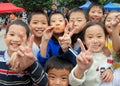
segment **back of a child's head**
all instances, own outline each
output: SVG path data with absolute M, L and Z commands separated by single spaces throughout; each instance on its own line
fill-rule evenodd
M 85 33 L 88 28 L 95 25 L 99 25 L 103 30 L 106 37 L 107 36 L 107 32 L 105 28 L 103 23 L 99 22 L 91 22 L 87 23 L 87 24 L 80 33 L 79 38 L 83 41 L 84 41 Z M 94 27 L 94 29 L 95 29 L 95 28 Z
M 62 58 L 63 57 L 58 56 L 54 56 L 49 59 L 48 60 L 46 63 L 44 68 L 47 73 L 49 73 L 47 72 L 51 69 L 66 69 L 70 71 L 71 71 L 73 67 L 72 63 L 67 60 Z
M 51 22 L 50 21 L 52 16 L 58 14 L 62 15 L 64 19 L 65 19 L 65 18 L 62 12 L 58 11 L 54 11 L 56 12 L 51 13 L 49 17 L 49 24 L 51 24 Z
M 68 21 L 70 19 L 70 15 L 73 13 L 78 12 L 83 13 L 85 16 L 85 18 L 88 22 L 88 16 L 87 16 L 85 11 L 82 9 L 77 7 L 72 9 L 71 9 L 69 14 L 69 18 Z
M 29 27 L 24 21 L 20 20 L 15 20 L 12 22 L 7 26 L 6 33 L 7 34 L 9 30 L 9 27 L 13 25 L 19 25 L 25 28 L 27 37 L 28 38 L 30 34 L 30 30 Z M 18 30 L 16 26 L 16 30 L 19 31 L 19 28 Z
M 48 15 L 41 10 L 42 11 L 38 11 L 32 12 L 33 13 L 29 14 L 28 19 L 28 24 L 30 24 L 30 22 L 33 16 L 36 15 L 40 15 L 40 14 L 45 16 L 48 21 Z

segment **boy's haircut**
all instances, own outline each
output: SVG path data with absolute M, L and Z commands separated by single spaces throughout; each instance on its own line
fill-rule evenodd
M 52 3 L 52 7 L 53 5 L 57 6 L 55 3 Z
M 62 18 L 65 18 L 62 12 L 58 11 L 54 11 L 56 12 L 51 13 L 49 17 L 49 25 L 50 23 L 51 17 L 55 14 L 60 14 L 64 17 Z
M 71 9 L 69 14 L 68 19 L 70 19 L 70 15 L 74 12 L 80 12 L 84 14 L 87 21 L 88 21 L 88 17 L 86 13 L 82 8 L 77 7 L 72 9 Z
M 20 20 L 15 20 L 12 22 L 7 26 L 6 33 L 7 34 L 9 30 L 9 27 L 12 25 L 20 25 L 24 27 L 26 31 L 27 38 L 28 38 L 30 34 L 30 30 L 28 26 L 24 21 Z M 17 28 L 16 27 L 16 29 L 17 29 Z M 19 31 L 19 30 L 18 29 L 18 31 Z
M 92 3 L 89 7 L 87 11 L 88 19 L 89 17 L 89 13 L 92 7 L 96 6 L 102 9 L 103 13 L 103 16 L 105 11 L 104 8 L 101 4 L 97 3 Z
M 102 28 L 105 34 L 105 36 L 107 36 L 107 32 L 103 23 L 99 22 L 89 22 L 83 29 L 79 34 L 80 34 L 79 37 L 83 42 L 84 40 L 84 36 L 87 29 L 87 28 L 91 26 L 98 25 Z M 95 29 L 95 28 L 94 27 L 94 29 Z
M 67 60 L 62 58 L 63 57 L 57 56 L 53 56 L 49 59 L 48 59 L 46 63 L 44 68 L 46 73 L 49 73 L 47 72 L 51 69 L 55 69 L 53 68 L 58 69 L 66 69 L 70 71 L 71 71 L 73 67 L 72 63 Z
M 40 14 L 44 15 L 47 19 L 48 22 L 48 15 L 42 11 L 37 11 L 39 12 L 34 12 L 30 14 L 29 13 L 28 19 L 28 23 L 29 25 L 32 18 L 32 16 L 39 14 Z

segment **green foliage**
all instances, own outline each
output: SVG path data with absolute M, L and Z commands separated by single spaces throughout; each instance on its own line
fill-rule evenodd
M 41 9 L 45 7 L 50 8 L 51 6 L 52 0 L 4 0 L 2 1 L 7 1 L 11 2 L 20 7 L 22 7 L 26 9 L 26 11 L 30 12 Z M 60 0 L 59 0 L 61 8 L 62 7 L 66 7 L 70 9 L 71 9 L 75 7 L 81 6 L 82 5 L 89 0 Z M 90 1 L 94 2 L 98 2 L 103 5 L 107 4 L 109 1 L 111 1 L 115 3 L 120 3 L 120 0 L 90 0 Z

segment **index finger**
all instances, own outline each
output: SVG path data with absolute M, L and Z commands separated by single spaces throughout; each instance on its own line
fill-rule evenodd
M 26 43 L 24 39 L 24 36 L 21 32 L 19 35 L 21 41 L 21 45 L 24 46 L 26 45 Z
M 87 51 L 86 50 L 80 38 L 78 38 L 77 41 L 78 42 L 80 47 L 82 51 L 83 52 Z
M 93 47 L 93 42 L 91 41 L 87 51 L 90 55 L 92 52 L 92 48 L 93 50 L 92 45 Z
M 31 35 L 28 41 L 28 47 L 32 49 L 32 47 L 34 40 L 34 35 Z

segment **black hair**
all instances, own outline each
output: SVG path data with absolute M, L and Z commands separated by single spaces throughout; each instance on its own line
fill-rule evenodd
M 52 16 L 56 14 L 60 14 L 64 17 L 62 18 L 65 18 L 62 12 L 58 11 L 54 11 L 56 12 L 51 13 L 49 17 L 49 24 L 50 26 L 50 21 Z
M 70 15 L 74 12 L 81 12 L 85 15 L 86 21 L 88 21 L 88 17 L 85 11 L 81 8 L 76 7 L 76 8 L 71 9 L 69 14 L 69 18 L 70 20 Z
M 7 34 L 9 30 L 9 27 L 12 25 L 20 25 L 24 27 L 26 31 L 27 39 L 30 35 L 30 30 L 28 26 L 24 21 L 20 20 L 15 20 L 12 22 L 7 26 L 6 33 Z M 17 28 L 16 27 L 16 29 L 17 29 Z M 19 29 L 18 30 L 19 32 Z
M 72 63 L 65 59 L 64 59 L 60 56 L 52 56 L 52 57 L 48 59 L 45 65 L 44 69 L 46 72 L 47 74 L 49 70 L 54 68 L 57 69 L 66 69 L 70 71 L 71 71 L 73 67 Z
M 56 6 L 58 6 L 54 3 L 51 4 Z
M 103 30 L 105 34 L 105 36 L 107 36 L 107 32 L 103 23 L 99 22 L 89 22 L 83 29 L 79 34 L 79 38 L 83 41 L 84 41 L 84 37 L 85 33 L 89 26 L 90 27 L 95 25 L 99 25 Z
M 89 7 L 87 11 L 88 19 L 89 17 L 89 13 L 92 7 L 96 6 L 102 9 L 103 13 L 103 16 L 105 11 L 104 8 L 101 4 L 97 3 L 92 3 Z
M 48 22 L 48 15 L 41 10 L 41 11 L 32 12 L 28 17 L 28 24 L 29 24 L 33 16 L 39 14 L 45 15 L 45 16 L 47 19 Z

